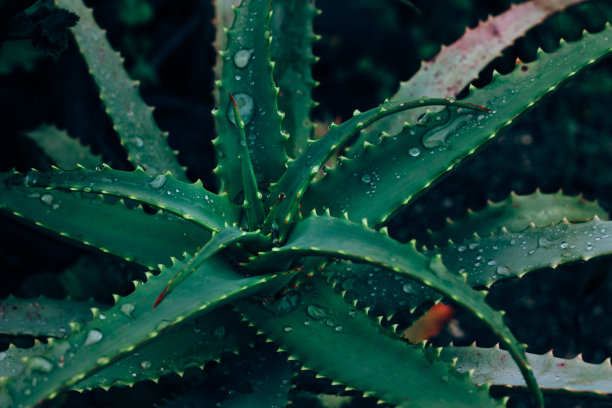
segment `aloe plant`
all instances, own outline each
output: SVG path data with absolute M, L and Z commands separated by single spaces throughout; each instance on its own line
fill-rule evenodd
M 312 110 L 313 19 L 319 13 L 312 2 L 292 0 L 243 0 L 230 10 L 231 1 L 217 0 L 216 122 L 217 192 L 190 181 L 138 90 L 82 0 L 56 0 L 56 5 L 80 17 L 72 31 L 134 170 L 122 172 L 102 163 L 85 148 L 48 127 L 32 136 L 58 166 L 48 171 L 9 172 L 0 174 L 0 208 L 40 227 L 149 269 L 144 282 L 134 280 L 135 291 L 115 298 L 109 309 L 89 301 L 9 298 L 2 303 L 1 333 L 44 337 L 27 350 L 13 345 L 0 354 L 0 406 L 28 408 L 68 390 L 89 390 L 152 380 L 215 360 L 235 369 L 230 374 L 251 385 L 250 391 L 219 394 L 210 389 L 195 396 L 199 404 L 216 402 L 224 406 L 286 406 L 290 385 L 299 369 L 313 371 L 344 393 L 353 389 L 399 407 L 492 407 L 505 405 L 505 400 L 490 396 L 489 387 L 529 390 L 536 406 L 544 406 L 543 391 L 577 393 L 598 398 L 611 392 L 609 363 L 598 365 L 527 353 L 504 321 L 504 313 L 486 303 L 487 287 L 549 266 L 606 255 L 612 251 L 612 227 L 605 211 L 596 203 L 561 194 L 512 195 L 430 235 L 427 246 L 399 242 L 387 234 L 388 221 L 560 84 L 612 52 L 610 24 L 598 33 L 584 33 L 577 42 L 563 42 L 552 54 L 539 51 L 533 63 L 519 62 L 508 75 L 496 74 L 488 85 L 458 100 L 458 95 L 500 51 L 550 15 L 581 1 L 535 0 L 521 4 L 479 25 L 428 63 L 389 100 L 340 124 L 332 124 L 322 138 L 313 138 Z M 428 304 L 448 301 L 472 314 L 494 333 L 503 349 L 453 346 L 442 348 L 406 342 L 392 316 L 409 310 L 416 319 Z M 227 351 L 240 352 L 233 361 L 220 360 Z

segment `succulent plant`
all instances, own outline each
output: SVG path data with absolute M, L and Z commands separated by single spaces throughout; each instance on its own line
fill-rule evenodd
M 230 351 L 239 353 L 229 365 L 234 380 L 250 387 L 220 394 L 212 388 L 193 397 L 202 405 L 267 407 L 287 405 L 290 383 L 300 368 L 329 379 L 336 392 L 359 391 L 384 403 L 404 407 L 489 407 L 505 405 L 505 400 L 490 396 L 490 386 L 529 390 L 537 406 L 543 406 L 543 390 L 599 396 L 612 393 L 610 362 L 599 365 L 528 353 L 506 325 L 502 311 L 495 310 L 484 300 L 490 285 L 543 268 L 608 254 L 612 248 L 612 227 L 605 211 L 596 203 L 563 194 L 514 195 L 430 234 L 428 246 L 398 242 L 385 231 L 389 220 L 560 84 L 612 52 L 610 25 L 597 33 L 584 33 L 577 42 L 564 42 L 552 53 L 539 52 L 533 63 L 518 62 L 512 73 L 495 75 L 489 84 L 458 99 L 459 94 L 499 52 L 550 15 L 581 1 L 577 0 L 534 0 L 518 5 L 474 28 L 428 63 L 389 100 L 342 123 L 331 125 L 323 137 L 313 138 L 312 108 L 313 18 L 319 13 L 311 0 L 242 0 L 236 8 L 224 0 L 216 1 L 217 41 L 216 96 L 218 192 L 205 189 L 201 181 L 191 182 L 139 92 L 82 0 L 56 0 L 56 5 L 78 15 L 79 21 L 72 31 L 134 170 L 121 172 L 99 162 L 86 148 L 48 128 L 34 137 L 58 166 L 49 171 L 9 172 L 0 175 L 0 207 L 47 230 L 148 268 L 145 282 L 134 280 L 134 292 L 114 298 L 114 306 L 104 309 L 73 299 L 2 300 L 1 333 L 39 336 L 33 348 L 11 347 L 0 354 L 0 406 L 30 407 L 64 392 L 133 384 L 202 366 Z M 437 348 L 424 341 L 413 345 L 395 316 L 409 313 L 412 320 L 442 301 L 472 314 L 497 336 L 501 347 L 451 346 Z

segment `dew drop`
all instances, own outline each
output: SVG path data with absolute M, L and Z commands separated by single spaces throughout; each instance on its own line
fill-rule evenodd
M 238 93 L 233 95 L 237 106 L 240 117 L 246 126 L 251 120 L 255 111 L 255 104 L 254 100 L 250 94 L 244 93 Z M 233 105 L 231 101 L 228 103 L 227 114 L 228 119 L 232 124 L 236 124 L 235 120 L 234 115 Z
M 98 330 L 95 329 L 90 331 L 89 332 L 86 339 L 84 343 L 84 346 L 92 345 L 97 343 L 103 338 L 103 334 Z
M 550 248 L 553 243 L 554 239 L 550 239 L 547 237 L 546 237 L 543 236 L 538 238 L 538 246 L 544 248 Z
M 254 53 L 254 49 L 241 49 L 234 54 L 233 61 L 236 67 L 241 69 L 246 67 L 249 63 L 252 55 Z
M 122 305 L 120 309 L 122 313 L 124 313 L 126 316 L 131 317 L 135 307 L 132 303 L 126 303 Z
M 364 174 L 361 179 L 365 183 L 370 183 L 371 181 L 371 176 L 367 174 Z
M 28 360 L 28 366 L 30 370 L 44 373 L 48 373 L 52 371 L 53 367 L 52 363 L 46 359 L 40 356 L 36 356 Z
M 337 325 L 334 330 L 337 332 L 341 333 L 342 331 L 343 333 L 343 326 L 341 325 Z
M 162 174 L 160 174 L 156 176 L 148 183 L 152 188 L 156 189 L 160 188 L 165 184 L 166 180 L 166 175 Z
M 140 148 L 144 146 L 144 141 L 139 137 L 135 137 L 134 140 L 135 145 Z
M 403 292 L 404 292 L 408 294 L 415 295 L 416 293 L 416 291 L 413 287 L 411 283 L 405 283 L 402 288 Z
M 150 369 L 151 365 L 151 362 L 146 360 L 141 362 L 140 361 L 140 366 L 143 370 L 147 370 Z
M 479 244 L 477 243 L 470 243 L 469 245 L 469 249 L 473 250 L 479 247 Z
M 52 205 L 53 203 L 54 197 L 50 194 L 45 194 L 40 197 L 42 202 L 48 205 Z
M 351 318 L 355 318 L 357 314 L 357 311 L 355 309 L 351 309 L 350 311 L 349 309 L 348 316 Z
M 328 314 L 324 309 L 317 305 L 312 304 L 308 306 L 307 310 L 307 314 L 312 318 L 316 320 L 320 320 L 328 316 Z
M 293 327 L 289 326 L 285 326 L 284 328 L 284 332 L 288 333 L 292 331 L 293 331 Z
M 496 265 L 496 261 L 492 259 L 490 260 L 489 260 L 487 264 L 490 266 L 492 266 Z
M 502 266 L 499 266 L 497 269 L 497 273 L 501 275 L 510 275 L 510 268 Z
M 419 148 L 415 146 L 415 147 L 410 148 L 409 151 L 410 156 L 415 157 L 419 156 L 421 152 Z
M 467 247 L 462 245 L 457 248 L 458 252 L 465 252 L 467 249 Z
M 568 242 L 564 241 L 560 244 L 560 245 L 561 248 L 565 249 L 569 247 L 569 246 Z
M 158 332 L 163 330 L 169 326 L 169 322 L 164 320 L 163 320 L 157 324 L 155 328 L 156 332 L 157 330 Z

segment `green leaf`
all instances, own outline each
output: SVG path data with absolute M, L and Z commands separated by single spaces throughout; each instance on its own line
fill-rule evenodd
M 422 63 L 418 72 L 407 81 L 400 83 L 398 91 L 389 99 L 395 101 L 415 99 L 423 96 L 440 98 L 455 97 L 476 78 L 481 71 L 506 48 L 512 45 L 517 39 L 552 15 L 584 0 L 533 0 L 518 5 L 514 4 L 505 12 L 494 17 L 490 17 L 473 29 L 468 28 L 461 38 L 447 47 L 443 46 L 441 50 L 432 60 Z M 374 142 L 382 130 L 393 135 L 401 132 L 404 121 L 413 123 L 424 110 L 420 109 L 383 120 L 363 133 L 362 138 Z
M 404 320 L 414 317 L 419 317 L 415 313 L 417 307 L 429 303 L 438 301 L 442 298 L 438 292 L 407 277 L 369 264 L 363 264 L 344 261 L 326 264 L 323 272 L 328 279 L 341 287 L 346 293 L 346 298 L 358 300 L 360 304 L 371 309 L 370 314 L 384 317 L 391 321 L 396 313 L 404 312 L 400 319 Z M 408 317 L 405 312 L 411 312 Z M 457 271 L 448 270 L 452 273 Z
M 77 163 L 89 168 L 94 168 L 102 163 L 101 157 L 92 153 L 89 147 L 85 146 L 77 139 L 71 138 L 65 130 L 61 130 L 53 125 L 41 125 L 36 129 L 26 132 L 27 136 L 32 139 L 41 147 L 48 157 L 52 159 L 59 167 L 65 170 L 72 170 L 77 168 Z
M 417 101 L 397 103 L 387 103 L 362 113 L 357 113 L 350 119 L 339 125 L 333 125 L 323 138 L 310 142 L 307 148 L 297 159 L 290 162 L 285 172 L 279 181 L 273 184 L 271 193 L 265 204 L 270 210 L 261 229 L 266 233 L 272 230 L 278 230 L 282 241 L 292 221 L 299 209 L 299 205 L 305 192 L 318 172 L 335 152 L 343 147 L 361 130 L 387 116 L 416 107 L 438 105 L 455 106 L 468 109 L 486 111 L 484 107 L 442 99 L 421 99 Z
M 573 394 L 585 394 L 598 397 L 604 394 L 612 394 L 612 367 L 609 359 L 599 364 L 585 363 L 580 355 L 572 359 L 555 358 L 552 352 L 542 355 L 527 353 L 540 387 L 545 391 L 552 391 Z M 526 387 L 515 366 L 509 362 L 508 353 L 497 346 L 492 348 L 450 346 L 442 349 L 440 358 L 446 361 L 457 359 L 456 365 L 457 371 L 464 372 L 473 370 L 472 378 L 475 383 L 486 383 L 506 387 Z
M 23 299 L 10 296 L 0 302 L 0 334 L 26 335 L 63 338 L 71 333 L 69 322 L 84 323 L 88 322 L 93 318 L 90 308 L 94 306 L 94 302 L 84 302 L 68 298 L 64 299 L 52 299 L 42 296 L 35 298 Z
M 260 191 L 268 190 L 270 182 L 277 180 L 285 169 L 285 141 L 281 134 L 281 122 L 282 116 L 278 111 L 276 98 L 277 92 L 272 77 L 272 65 L 269 58 L 270 36 L 268 29 L 270 20 L 269 0 L 243 0 L 240 6 L 235 9 L 235 17 L 232 27 L 228 32 L 227 49 L 222 53 L 223 63 L 222 79 L 216 83 L 219 90 L 219 107 L 215 114 L 218 126 L 218 137 L 214 142 L 219 158 L 218 165 L 215 171 L 222 181 L 220 191 L 227 191 L 232 202 L 239 202 L 238 197 L 243 189 L 240 162 L 238 158 L 240 145 L 235 135 L 235 122 L 232 104 L 229 97 L 229 92 L 233 95 L 238 105 L 240 115 L 245 124 L 250 154 Z
M 250 233 L 227 227 L 217 233 L 214 233 L 211 239 L 204 245 L 191 257 L 187 261 L 183 266 L 174 270 L 174 274 L 165 287 L 160 293 L 153 305 L 154 310 L 162 300 L 192 273 L 196 271 L 202 264 L 213 256 L 229 246 L 239 243 L 258 241 L 262 239 L 258 232 Z
M 0 177 L 0 208 L 5 208 L 17 216 L 33 222 L 40 227 L 48 229 L 68 238 L 155 269 L 158 264 L 168 264 L 171 256 L 179 256 L 185 251 L 194 252 L 210 238 L 210 232 L 193 223 L 169 213 L 159 212 L 151 215 L 144 212 L 141 206 L 130 208 L 122 201 L 115 199 L 111 200 L 97 194 L 58 190 L 53 191 L 38 187 L 27 187 L 13 184 L 10 180 L 17 176 L 10 173 L 2 173 Z
M 554 53 L 548 54 L 539 51 L 537 61 L 520 65 L 509 75 L 494 75 L 492 82 L 483 89 L 473 89 L 466 101 L 493 109 L 491 114 L 467 114 L 447 109 L 441 112 L 428 114 L 421 125 L 408 126 L 398 135 L 384 137 L 378 145 L 366 148 L 361 156 L 353 160 L 343 160 L 342 165 L 328 172 L 326 177 L 312 185 L 306 193 L 303 204 L 303 212 L 327 206 L 333 216 L 347 211 L 351 220 L 367 219 L 370 226 L 386 222 L 395 211 L 412 201 L 453 169 L 464 159 L 473 153 L 542 97 L 553 90 L 565 80 L 609 53 L 611 49 L 609 38 L 612 30 L 608 24 L 602 32 L 595 34 L 585 33 L 580 41 L 562 44 Z M 370 182 L 363 182 L 363 177 L 369 177 Z
M 472 237 L 463 242 L 451 243 L 444 247 L 426 251 L 429 256 L 441 254 L 444 265 L 452 273 L 466 275 L 469 286 L 476 287 L 485 287 L 499 281 L 522 276 L 527 273 L 549 267 L 555 268 L 561 264 L 612 254 L 612 225 L 610 221 L 601 221 L 597 218 L 591 221 L 582 223 L 570 223 L 566 221 L 544 227 L 530 227 L 515 233 L 499 231 L 488 237 Z M 352 296 L 372 309 L 374 313 L 385 316 L 389 319 L 398 312 L 409 310 L 413 312 L 416 307 L 439 299 L 440 295 L 423 285 L 378 269 L 370 265 L 339 262 L 326 265 L 325 274 L 332 281 L 339 285 Z M 376 280 L 371 279 L 375 272 Z
M 295 158 L 306 149 L 307 142 L 312 136 L 314 126 L 310 119 L 310 111 L 315 105 L 311 98 L 311 92 L 316 83 L 312 78 L 311 69 L 315 61 L 312 51 L 312 44 L 316 37 L 313 31 L 313 19 L 318 13 L 313 1 L 293 0 L 274 0 L 272 4 L 271 34 L 272 40 L 270 52 L 272 60 L 275 64 L 273 73 L 276 84 L 280 88 L 278 96 L 279 109 L 286 114 L 282 122 L 283 130 L 289 134 L 286 147 L 287 152 L 290 156 Z
M 156 297 L 163 289 L 170 274 L 174 271 L 182 269 L 188 261 L 175 260 L 171 268 L 163 268 L 160 275 L 150 277 L 148 283 L 141 285 L 135 280 L 137 288 L 133 293 L 123 298 L 119 298 L 113 307 L 103 312 L 95 311 L 94 321 L 80 328 L 73 326 L 73 334 L 65 340 L 50 341 L 50 345 L 42 355 L 36 357 L 37 361 L 43 359 L 47 361 L 43 369 L 27 369 L 17 376 L 0 379 L 0 394 L 4 393 L 25 407 L 32 406 L 47 398 L 52 398 L 64 389 L 80 381 L 156 337 L 170 327 L 198 314 L 202 314 L 238 298 L 247 296 L 265 289 L 267 284 L 273 284 L 276 276 L 263 276 L 246 278 L 235 271 L 223 260 L 213 256 L 176 288 L 174 294 L 166 299 L 153 311 L 152 306 Z M 27 367 L 31 359 L 24 361 Z
M 248 228 L 251 232 L 256 229 L 263 222 L 264 210 L 262 202 L 262 196 L 258 189 L 257 184 L 247 143 L 244 128 L 244 122 L 241 118 L 236 102 L 232 95 L 229 94 L 232 104 L 235 122 L 235 127 L 238 134 L 239 145 L 238 150 L 238 158 L 240 161 L 241 172 L 244 195 L 244 201 L 243 206 L 246 211 Z
M 305 364 L 303 369 L 312 370 L 341 384 L 356 388 L 389 403 L 402 407 L 487 407 L 504 405 L 491 399 L 486 389 L 476 387 L 467 376 L 458 374 L 450 364 L 442 363 L 438 358 L 426 359 L 421 346 L 408 344 L 394 337 L 393 333 L 380 327 L 370 318 L 360 311 L 356 310 L 318 276 L 308 282 L 308 288 L 304 285 L 294 309 L 283 315 L 274 315 L 253 301 L 240 301 L 239 308 L 261 330 L 273 340 L 292 353 L 292 357 Z
M 214 70 L 214 81 L 221 80 L 223 71 L 223 59 L 221 55 L 227 46 L 227 36 L 226 31 L 230 29 L 234 20 L 234 12 L 233 8 L 237 6 L 241 3 L 241 0 L 213 0 L 215 12 L 215 17 L 213 21 L 216 31 L 215 40 L 213 44 L 216 51 L 216 58 Z M 215 106 L 219 106 L 219 95 L 218 88 L 214 87 L 213 91 L 215 102 Z
M 142 167 L 148 174 L 155 175 L 169 172 L 179 179 L 186 180 L 185 170 L 177 161 L 176 154 L 167 144 L 167 133 L 160 130 L 153 117 L 152 109 L 144 103 L 138 91 L 138 84 L 129 77 L 122 65 L 124 60 L 112 49 L 106 38 L 104 31 L 100 29 L 94 20 L 92 10 L 87 8 L 81 0 L 56 0 L 57 5 L 79 15 L 79 20 L 76 26 L 71 29 L 93 77 L 100 91 L 100 96 L 113 123 L 115 129 L 128 153 L 128 159 L 136 166 Z
M 429 258 L 422 255 L 413 247 L 401 244 L 383 234 L 343 220 L 326 216 L 320 217 L 312 215 L 295 226 L 285 246 L 273 248 L 271 252 L 258 256 L 256 263 L 265 263 L 269 259 L 288 257 L 294 258 L 298 255 L 324 255 L 366 263 L 390 270 L 415 280 L 433 289 L 456 302 L 473 314 L 495 333 L 503 344 L 507 346 L 529 385 L 530 390 L 536 399 L 538 405 L 542 405 L 542 397 L 524 354 L 524 346 L 517 341 L 504 322 L 502 313 L 493 310 L 484 300 L 485 295 L 470 288 L 462 279 L 451 273 L 442 265 L 440 257 Z
M 538 228 L 530 227 L 522 232 L 514 233 L 503 232 L 486 238 L 477 237 L 459 244 L 452 244 L 444 248 L 431 251 L 430 254 L 440 252 L 445 265 L 449 270 L 467 274 L 469 284 L 473 286 L 488 286 L 499 280 L 515 277 L 520 277 L 529 272 L 549 267 L 555 268 L 561 264 L 579 260 L 587 260 L 612 253 L 612 221 L 601 221 L 596 217 L 593 221 L 582 223 L 571 223 L 564 221 L 553 226 Z
M 251 329 L 241 320 L 240 315 L 227 306 L 207 314 L 201 315 L 177 325 L 171 327 L 141 347 L 135 352 L 130 353 L 103 368 L 71 387 L 73 389 L 82 390 L 100 387 L 105 388 L 118 385 L 131 385 L 147 379 L 157 379 L 166 374 L 175 373 L 182 374 L 188 367 L 196 367 L 203 368 L 207 362 L 220 357 L 225 352 L 236 352 L 241 345 L 253 341 L 255 334 L 255 330 Z
M 219 230 L 224 227 L 226 223 L 236 223 L 238 219 L 239 208 L 228 201 L 226 197 L 219 196 L 204 189 L 200 181 L 192 184 L 177 180 L 168 173 L 152 176 L 140 169 L 128 172 L 115 170 L 105 165 L 99 170 L 90 170 L 82 169 L 71 171 L 56 170 L 49 172 L 43 172 L 31 171 L 24 177 L 17 175 L 6 180 L 10 184 L 23 184 L 27 186 L 96 193 L 127 198 L 165 210 L 197 224 L 209 230 Z
M 591 220 L 596 215 L 603 220 L 608 220 L 607 212 L 596 202 L 589 202 L 580 196 L 567 196 L 560 192 L 553 194 L 543 194 L 539 190 L 534 193 L 522 196 L 511 193 L 507 199 L 494 203 L 489 201 L 485 208 L 476 212 L 469 211 L 467 216 L 457 221 L 449 220 L 443 229 L 439 231 L 431 232 L 427 243 L 442 246 L 446 245 L 449 240 L 458 243 L 471 238 L 476 234 L 482 237 L 501 232 L 503 227 L 508 232 L 519 232 L 525 230 L 531 223 L 537 227 L 545 227 L 562 221 L 565 216 L 570 222 L 577 222 Z

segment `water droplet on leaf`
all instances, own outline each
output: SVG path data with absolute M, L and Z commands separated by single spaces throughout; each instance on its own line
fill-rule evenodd
M 51 194 L 45 194 L 41 196 L 41 201 L 46 204 L 48 205 L 52 205 L 53 203 L 54 198 L 53 197 Z
M 135 307 L 132 303 L 125 303 L 127 304 L 123 304 L 120 309 L 122 313 L 123 313 L 127 316 L 132 316 L 132 312 L 134 311 Z
M 241 49 L 234 54 L 233 61 L 236 66 L 236 67 L 241 69 L 246 67 L 250 61 L 251 57 L 254 52 L 254 49 Z
M 410 156 L 415 157 L 419 156 L 421 152 L 419 148 L 415 146 L 415 147 L 410 148 L 409 151 Z
M 44 373 L 48 373 L 52 371 L 53 367 L 52 363 L 46 359 L 40 356 L 36 356 L 28 360 L 28 366 L 30 370 Z
M 307 310 L 307 314 L 312 318 L 316 320 L 320 320 L 328 316 L 328 314 L 324 309 L 319 306 L 313 304 L 308 306 Z
M 251 95 L 244 93 L 238 93 L 233 95 L 237 106 L 240 117 L 246 126 L 251 120 L 255 111 L 255 104 L 254 100 Z M 232 102 L 230 101 L 227 108 L 227 115 L 228 119 L 232 124 L 236 124 L 234 116 L 234 111 Z
M 160 188 L 165 184 L 166 180 L 166 176 L 164 174 L 160 174 L 156 176 L 148 183 L 152 188 L 156 189 Z
M 103 334 L 98 330 L 95 329 L 90 331 L 89 332 L 86 339 L 84 344 L 85 346 L 92 345 L 97 343 L 103 338 Z

